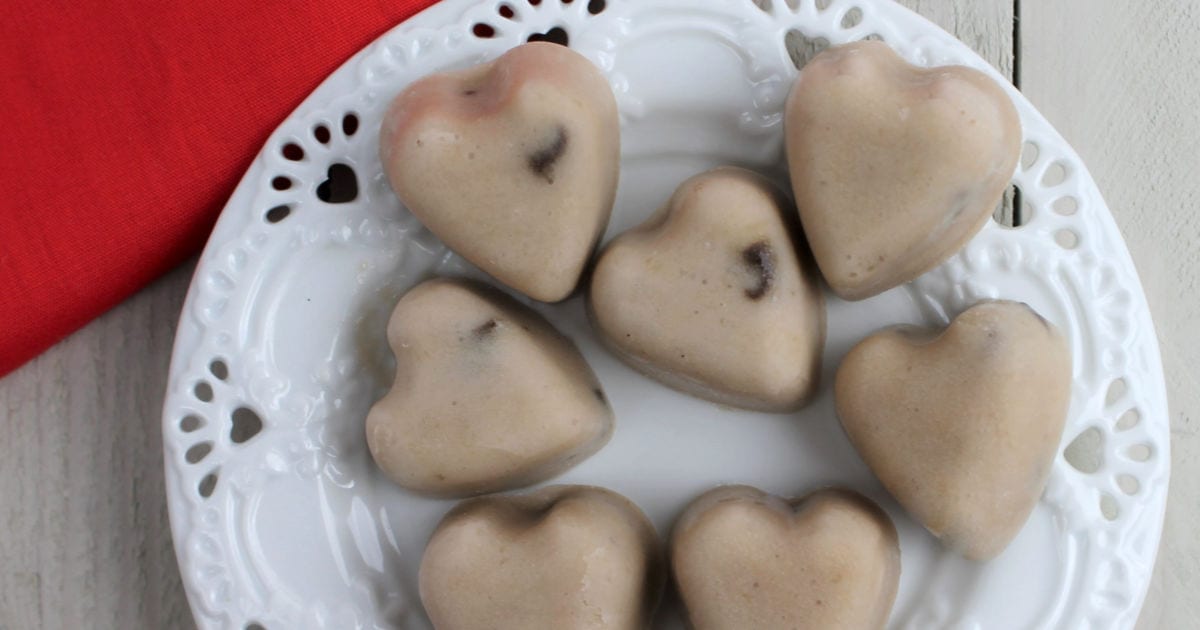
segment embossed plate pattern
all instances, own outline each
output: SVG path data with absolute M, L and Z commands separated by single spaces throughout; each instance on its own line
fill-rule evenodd
M 964 45 L 918 16 L 884 0 L 664 0 L 446 0 L 385 35 L 340 68 L 276 130 L 231 198 L 200 261 L 180 322 L 164 411 L 164 440 L 172 529 L 189 600 L 201 628 L 427 628 L 414 585 L 417 563 L 431 528 L 452 503 L 411 497 L 379 476 L 365 448 L 362 417 L 390 381 L 391 360 L 384 342 L 384 323 L 399 293 L 431 273 L 479 274 L 423 229 L 389 191 L 376 158 L 381 110 L 404 86 L 426 73 L 480 63 L 537 34 L 564 37 L 603 70 L 619 99 L 623 131 L 622 182 L 608 238 L 651 213 L 683 178 L 720 163 L 745 164 L 783 182 L 781 109 L 796 68 L 792 58 L 805 40 L 839 43 L 875 35 L 917 64 L 962 63 L 1000 77 Z M 799 414 L 776 416 L 728 410 L 678 394 L 634 374 L 597 346 L 577 297 L 561 305 L 536 307 L 577 342 L 600 376 L 617 413 L 617 432 L 606 449 L 557 480 L 610 486 L 639 503 L 665 535 L 674 516 L 695 495 L 715 483 L 743 482 L 788 495 L 835 483 L 855 488 L 879 501 L 898 524 L 904 571 L 891 629 L 1131 628 L 1136 620 L 1158 546 L 1168 478 L 1168 421 L 1160 358 L 1146 302 L 1129 255 L 1099 192 L 1077 155 L 1019 93 L 1010 89 L 1024 122 L 1025 156 L 1013 180 L 1025 202 L 1025 224 L 1015 229 L 991 223 L 955 258 L 909 285 L 855 305 L 831 299 L 823 394 Z M 888 497 L 851 448 L 834 417 L 828 383 L 838 360 L 861 336 L 895 322 L 941 323 L 984 296 L 1027 300 L 1068 334 L 1075 356 L 1072 404 L 1062 448 L 1096 450 L 1089 463 L 1074 465 L 1059 455 L 1040 505 L 1013 545 L 993 563 L 975 564 L 945 552 Z M 656 626 L 678 627 L 678 611 L 668 601 Z

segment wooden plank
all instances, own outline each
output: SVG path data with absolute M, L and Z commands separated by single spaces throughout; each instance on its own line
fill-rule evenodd
M 1184 0 L 1157 2 L 1119 2 L 1115 0 L 1059 0 L 1021 3 L 1021 67 L 1023 91 L 1080 153 L 1110 206 L 1130 248 L 1148 296 L 1162 348 L 1171 409 L 1173 466 L 1165 529 L 1154 580 L 1138 629 L 1150 630 L 1194 627 L 1200 616 L 1200 600 L 1194 596 L 1200 572 L 1200 544 L 1195 524 L 1200 515 L 1200 432 L 1200 373 L 1194 365 L 1200 354 L 1200 297 L 1200 217 L 1195 208 L 1200 195 L 1200 119 L 1195 112 L 1200 99 L 1200 49 L 1194 37 L 1200 26 L 1200 4 Z
M 0 425 L 5 429 L 0 443 L 0 615 L 0 629 L 54 628 L 192 628 L 192 622 L 181 585 L 168 526 L 164 485 L 160 415 L 174 330 L 191 273 L 190 263 L 154 284 L 0 382 Z
M 964 42 L 1011 80 L 1014 66 L 1013 26 L 1013 0 L 991 0 L 964 2 L 960 0 L 899 0 L 899 4 L 906 6 L 934 22 Z

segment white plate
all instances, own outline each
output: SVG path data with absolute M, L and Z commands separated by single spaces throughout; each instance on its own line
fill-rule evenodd
M 963 63 L 999 76 L 963 44 L 916 15 L 886 0 L 834 1 L 823 11 L 807 0 L 796 10 L 787 0 L 611 0 L 595 15 L 596 0 L 446 0 L 385 35 L 338 70 L 281 125 L 254 162 L 221 216 L 196 272 L 179 327 L 164 413 L 166 468 L 173 535 L 189 599 L 201 628 L 426 628 L 415 587 L 415 571 L 425 540 L 450 502 L 414 498 L 382 479 L 366 452 L 362 418 L 388 384 L 391 360 L 384 341 L 384 322 L 400 292 L 431 273 L 479 273 L 445 250 L 398 202 L 385 184 L 376 155 L 380 112 L 405 85 L 426 73 L 478 63 L 557 25 L 569 33 L 570 45 L 600 66 L 617 94 L 624 128 L 621 185 L 609 237 L 645 218 L 686 177 L 718 164 L 738 163 L 781 179 L 781 106 L 796 71 L 784 43 L 790 30 L 837 43 L 878 35 L 916 64 Z M 561 305 L 536 307 L 577 342 L 601 378 L 617 414 L 617 432 L 606 449 L 553 482 L 591 483 L 615 489 L 638 502 L 664 534 L 682 505 L 713 484 L 738 481 L 792 496 L 830 483 L 852 487 L 878 500 L 898 523 L 904 573 L 890 628 L 1132 628 L 1150 577 L 1161 528 L 1168 477 L 1168 421 L 1158 348 L 1140 282 L 1110 214 L 1080 159 L 1021 95 L 1010 90 L 1022 116 L 1028 156 L 1014 177 L 1033 216 L 1017 230 L 990 223 L 958 256 L 915 282 L 859 304 L 830 299 L 824 392 L 799 414 L 778 416 L 731 411 L 674 392 L 637 375 L 598 347 L 577 297 Z M 1063 442 L 1097 445 L 1101 461 L 1081 472 L 1059 456 L 1043 499 L 1012 547 L 991 563 L 977 565 L 945 552 L 888 497 L 845 439 L 834 415 L 828 385 L 838 360 L 860 337 L 897 321 L 940 323 L 984 296 L 1026 300 L 1068 333 L 1075 359 L 1071 412 Z M 352 167 L 359 187 L 357 200 L 340 205 L 320 201 L 321 185 L 333 163 Z M 676 627 L 677 615 L 668 604 L 658 626 Z

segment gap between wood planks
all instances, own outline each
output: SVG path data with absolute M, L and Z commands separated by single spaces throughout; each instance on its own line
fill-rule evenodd
M 1021 191 L 1016 185 L 1011 185 L 1005 190 L 1000 204 L 993 213 L 993 219 L 999 224 L 1009 227 L 1018 227 L 1024 224 L 1026 219 L 1023 215 L 1023 196 Z M 1021 91 L 1020 71 L 1021 65 L 1020 14 L 1021 0 L 1013 0 L 1011 50 L 1012 57 L 1011 76 L 1011 81 L 1016 90 Z M 1022 143 L 1022 153 L 1025 147 Z
M 1017 91 L 1021 90 L 1021 40 L 1020 36 L 1021 6 L 1021 0 L 1013 0 L 1012 53 L 1012 82 Z M 1013 227 L 1018 227 L 1024 223 L 1022 193 L 1018 187 L 1011 187 L 1012 195 L 1011 200 L 1006 197 L 1005 204 L 1009 206 L 1011 213 L 1011 223 Z

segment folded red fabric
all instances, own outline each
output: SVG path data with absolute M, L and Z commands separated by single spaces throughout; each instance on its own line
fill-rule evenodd
M 66 3 L 37 0 L 8 0 L 0 26 L 0 170 L 7 181 L 0 199 L 0 375 L 6 374 L 198 251 L 241 175 L 272 130 L 335 68 L 374 38 L 436 0 L 286 0 L 185 2 L 181 0 L 78 0 Z

